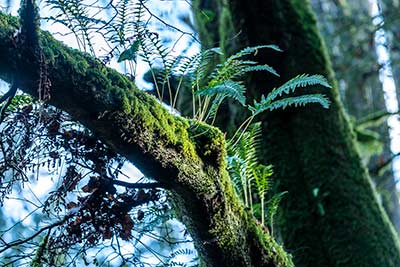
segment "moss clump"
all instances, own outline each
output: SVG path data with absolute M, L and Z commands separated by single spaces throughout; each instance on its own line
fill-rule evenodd
M 254 219 L 250 217 L 248 225 L 248 231 L 251 235 L 255 235 L 248 237 L 252 240 L 260 240 L 261 242 L 262 248 L 260 248 L 266 252 L 266 257 L 274 262 L 277 267 L 294 267 L 291 255 L 284 251 L 283 247 L 276 242 L 269 234 L 262 230 L 262 226 L 258 225 L 254 220 Z
M 202 158 L 204 162 L 213 166 L 225 166 L 224 162 L 225 160 L 225 138 L 221 131 L 217 128 L 201 122 L 191 120 L 191 126 L 189 130 L 191 139 L 195 145 L 197 154 Z
M 0 37 L 1 39 L 5 38 L 9 38 L 9 36 L 11 36 L 19 26 L 19 22 L 17 18 L 16 17 L 8 16 L 4 14 L 0 13 L 0 29 L 1 27 L 2 31 L 0 31 Z
M 182 149 L 183 155 L 192 159 L 197 158 L 193 144 L 190 141 L 188 133 L 189 125 L 188 121 L 182 118 L 171 115 L 158 101 L 158 100 L 144 92 L 137 90 L 127 91 L 125 95 L 129 104 L 125 109 L 130 108 L 130 113 L 135 120 L 140 120 L 147 130 L 152 133 L 154 140 L 165 140 L 166 142 L 157 145 L 170 146 L 177 146 Z M 159 142 L 153 142 L 154 144 Z

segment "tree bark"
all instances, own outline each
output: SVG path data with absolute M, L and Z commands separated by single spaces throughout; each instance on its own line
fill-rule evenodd
M 376 30 L 369 10 L 371 5 L 368 1 L 360 0 L 347 1 L 345 6 L 337 5 L 337 1 L 319 1 L 312 1 L 317 16 L 320 28 L 327 43 L 328 50 L 336 76 L 341 86 L 340 90 L 346 111 L 358 121 L 372 114 L 386 110 L 382 85 L 379 78 L 379 72 L 382 66 L 379 65 L 375 47 L 374 37 Z M 390 161 L 383 172 L 370 173 L 384 208 L 397 232 L 400 233 L 400 206 L 392 164 Z M 369 147 L 370 143 L 364 141 L 358 127 L 356 126 L 357 139 L 361 145 L 360 150 L 364 162 L 368 163 L 368 168 L 374 170 L 393 155 L 390 148 L 391 139 L 389 135 L 389 130 L 386 120 L 371 130 L 379 134 L 379 141 L 383 144 L 381 152 L 377 148 L 372 156 Z M 385 23 L 391 25 L 392 19 Z
M 300 0 L 257 0 L 249 2 L 242 0 L 219 0 L 220 4 L 228 7 L 230 14 L 223 17 L 232 19 L 233 31 L 242 47 L 274 43 L 284 50 L 282 54 L 266 51 L 258 51 L 258 62 L 271 64 L 281 75 L 280 79 L 263 74 L 252 75 L 248 83 L 248 96 L 257 98 L 296 75 L 304 73 L 313 74 L 322 74 L 328 78 L 334 89 L 329 90 L 319 87 L 307 88 L 307 93 L 319 93 L 326 94 L 332 102 L 329 111 L 316 105 L 271 113 L 262 117 L 263 127 L 262 161 L 274 165 L 275 181 L 278 186 L 278 191 L 289 191 L 281 205 L 279 228 L 284 243 L 293 253 L 296 266 L 318 267 L 323 266 L 329 267 L 346 266 L 363 267 L 400 266 L 400 252 L 399 243 L 393 228 L 378 201 L 365 167 L 362 163 L 354 144 L 354 135 L 339 99 L 337 87 L 324 44 L 318 32 L 315 19 L 308 1 Z
M 215 128 L 172 115 L 158 103 L 156 99 L 139 90 L 126 77 L 107 67 L 88 55 L 63 45 L 45 32 L 39 32 L 41 52 L 45 61 L 41 63 L 30 47 L 21 47 L 14 37 L 18 27 L 18 19 L 0 13 L 0 78 L 9 82 L 17 82 L 20 89 L 34 96 L 38 96 L 38 81 L 44 77 L 51 82 L 51 99 L 49 103 L 69 113 L 77 120 L 87 127 L 119 153 L 136 164 L 146 176 L 156 179 L 172 191 L 174 204 L 193 239 L 200 256 L 202 266 L 228 267 L 293 266 L 290 256 L 261 228 L 250 214 L 246 212 L 236 196 L 225 168 L 225 141 L 221 132 Z M 46 72 L 40 73 L 41 65 L 45 64 Z

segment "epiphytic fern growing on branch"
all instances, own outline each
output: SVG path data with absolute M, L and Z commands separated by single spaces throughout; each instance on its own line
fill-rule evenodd
M 272 194 L 272 182 L 271 177 L 273 173 L 271 165 L 263 165 L 258 162 L 257 152 L 261 143 L 261 124 L 257 123 L 251 125 L 243 134 L 241 139 L 234 144 L 228 141 L 228 171 L 236 192 L 243 202 L 245 206 L 252 210 L 253 214 L 258 217 L 263 225 L 269 225 L 273 234 L 273 219 L 279 205 L 280 200 L 285 192 Z

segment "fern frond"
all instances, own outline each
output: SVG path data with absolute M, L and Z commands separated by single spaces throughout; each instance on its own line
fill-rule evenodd
M 96 30 L 94 26 L 99 23 L 102 23 L 102 21 L 91 17 L 87 5 L 78 0 L 47 0 L 46 3 L 50 8 L 52 10 L 56 10 L 58 14 L 54 17 L 49 18 L 68 27 L 75 36 L 79 46 L 85 51 L 89 49 L 92 54 L 95 55 L 95 53 L 92 42 L 92 36 Z
M 192 81 L 192 87 L 194 88 L 201 83 L 205 82 L 207 80 L 206 77 L 211 74 L 210 73 L 210 67 L 215 59 L 215 56 L 218 55 L 222 54 L 221 50 L 218 48 L 214 48 L 203 51 L 200 55 L 200 59 L 196 65 Z
M 239 157 L 238 155 L 233 152 L 233 155 L 228 157 L 228 170 L 230 178 L 233 184 L 237 194 L 243 199 L 244 199 L 244 187 L 245 167 L 244 169 L 245 164 L 244 160 Z
M 189 256 L 195 254 L 195 251 L 187 248 L 183 248 L 185 249 L 181 249 L 173 251 L 169 256 L 170 259 L 174 258 L 178 256 Z
M 279 77 L 280 75 L 270 66 L 266 64 L 262 65 L 249 66 L 245 68 L 244 69 L 243 71 L 244 73 L 256 71 L 266 71 L 274 75 Z
M 271 102 L 279 96 L 283 94 L 289 94 L 290 92 L 294 92 L 297 88 L 302 87 L 304 87 L 314 85 L 321 85 L 328 88 L 332 88 L 331 87 L 326 79 L 321 75 L 313 75 L 309 76 L 308 74 L 303 74 L 295 77 L 290 80 L 281 86 L 277 88 L 274 88 L 267 96 L 265 100 L 267 102 Z
M 107 40 L 114 44 L 118 47 L 124 47 L 129 38 L 134 35 L 134 26 L 132 21 L 135 21 L 135 15 L 138 15 L 134 12 L 128 12 L 131 10 L 140 9 L 141 4 L 136 2 L 136 5 L 133 5 L 132 0 L 122 0 L 113 5 L 115 14 L 114 14 L 112 19 L 106 25 L 106 34 Z
M 224 98 L 230 98 L 235 100 L 239 102 L 240 104 L 245 105 L 245 101 L 246 99 L 244 95 L 245 89 L 243 83 L 230 80 L 228 80 L 214 86 L 201 89 L 195 92 L 195 95 L 200 96 L 208 96 L 210 97 L 221 96 Z
M 195 54 L 195 55 L 188 57 L 183 57 L 175 70 L 175 71 L 178 76 L 185 75 L 189 73 L 193 73 L 197 72 L 200 73 L 199 66 L 201 64 L 206 66 L 210 64 L 213 57 L 218 54 L 222 54 L 221 49 L 216 47 L 217 48 L 213 48 L 205 50 Z M 201 77 L 204 74 L 200 74 Z
M 266 166 L 262 164 L 258 164 L 255 168 L 252 169 L 257 192 L 258 196 L 261 198 L 270 190 L 271 186 L 271 181 L 270 177 L 272 176 L 272 165 Z
M 329 108 L 330 102 L 326 96 L 321 94 L 310 94 L 301 96 L 282 98 L 284 99 L 277 100 L 271 103 L 263 95 L 260 102 L 254 101 L 254 106 L 249 106 L 249 110 L 252 112 L 252 116 L 255 116 L 267 110 L 272 111 L 278 109 L 284 109 L 289 106 L 305 106 L 306 104 L 315 103 L 319 104 L 325 108 Z
M 265 48 L 269 48 L 280 51 L 276 46 L 266 45 L 264 46 L 248 47 L 230 57 L 225 61 L 221 64 L 217 65 L 215 69 L 211 75 L 212 79 L 209 84 L 217 83 L 224 80 L 231 80 L 240 77 L 249 72 L 254 71 L 265 71 L 269 72 L 274 75 L 279 76 L 277 72 L 270 66 L 266 64 L 261 65 L 254 61 L 248 60 L 243 60 L 240 58 L 253 52 L 256 53 L 260 49 Z
M 273 224 L 272 226 L 274 217 L 275 216 L 278 209 L 280 203 L 284 196 L 285 195 L 289 192 L 285 191 L 284 192 L 278 193 L 273 195 L 267 202 L 267 209 L 268 207 L 267 215 L 269 222 L 268 222 L 270 225 L 272 230 Z
M 278 46 L 274 45 L 258 45 L 260 46 L 248 47 L 243 49 L 235 54 L 231 56 L 227 59 L 228 61 L 231 60 L 238 59 L 246 55 L 253 54 L 251 53 L 256 53 L 258 50 L 268 48 L 266 49 L 271 49 L 279 52 L 283 52 L 282 51 Z
M 261 128 L 261 123 L 257 123 L 250 126 L 246 132 L 244 132 L 242 137 L 239 142 L 232 145 L 230 142 L 228 148 L 228 153 L 230 156 L 228 159 L 228 170 L 232 181 L 239 195 L 243 198 L 245 205 L 247 205 L 252 200 L 250 200 L 252 193 L 250 189 L 252 181 L 255 179 L 254 170 L 258 164 L 257 155 L 257 151 L 260 144 Z

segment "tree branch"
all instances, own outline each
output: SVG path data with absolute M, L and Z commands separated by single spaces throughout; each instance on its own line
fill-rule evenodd
M 379 174 L 381 171 L 382 170 L 388 167 L 389 163 L 390 165 L 394 159 L 400 156 L 400 153 L 395 153 L 397 154 L 390 155 L 392 156 L 386 159 L 386 160 L 379 164 L 377 164 L 373 167 L 369 169 L 369 172 L 370 174 L 375 176 Z
M 131 183 L 123 181 L 111 179 L 108 179 L 111 184 L 126 187 L 124 188 L 142 189 L 151 189 L 160 188 L 164 188 L 164 185 L 161 183 Z

